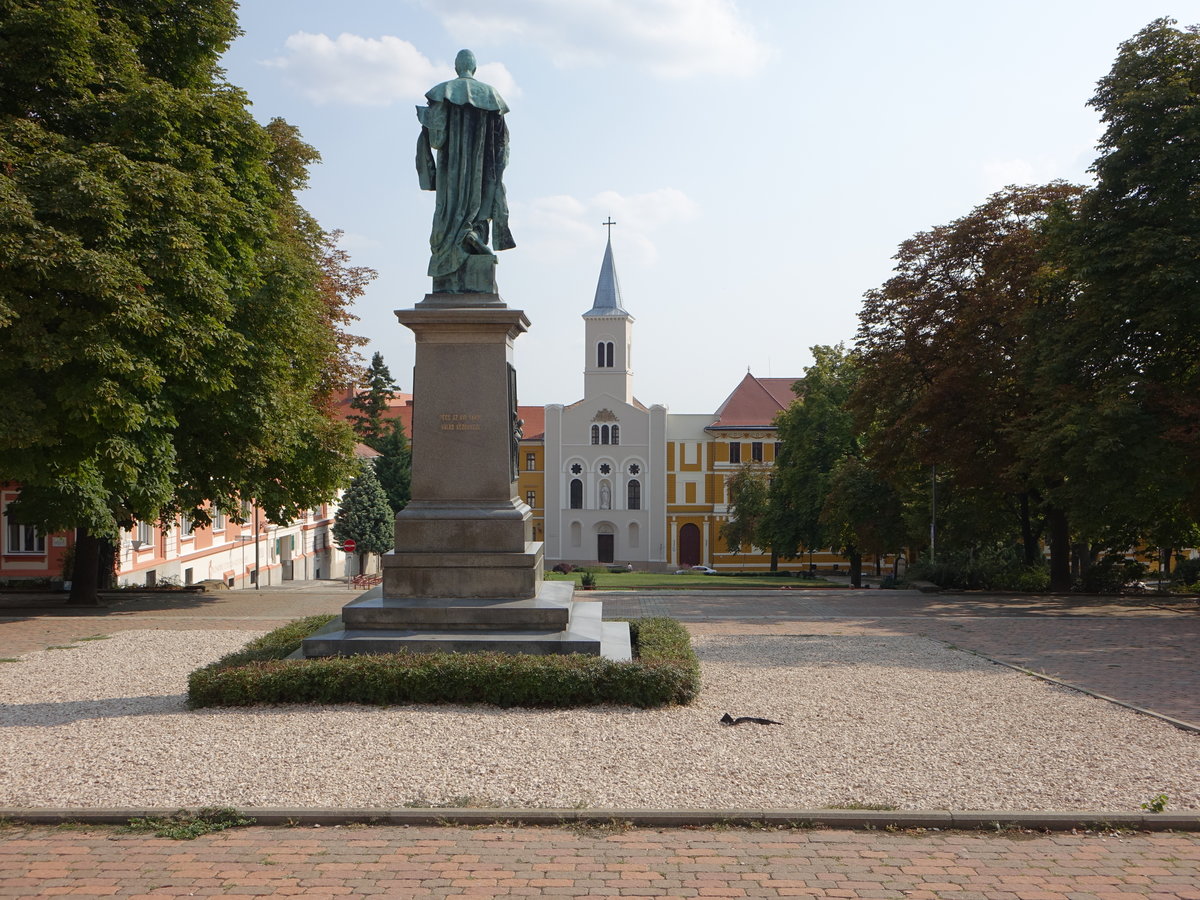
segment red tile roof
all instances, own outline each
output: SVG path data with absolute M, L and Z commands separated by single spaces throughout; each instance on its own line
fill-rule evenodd
M 397 393 L 389 403 L 389 408 L 384 414 L 385 419 L 399 419 L 403 425 L 407 438 L 412 439 L 413 394 L 408 393 Z M 519 415 L 524 421 L 523 432 L 526 439 L 543 439 L 545 428 L 544 408 L 540 406 L 518 406 Z M 353 411 L 349 404 L 350 397 L 346 397 L 338 404 L 337 411 L 344 418 L 348 418 Z
M 786 408 L 795 398 L 791 387 L 799 378 L 757 378 L 748 373 L 716 412 L 716 419 L 708 428 L 713 429 L 763 427 L 771 427 L 776 414 Z

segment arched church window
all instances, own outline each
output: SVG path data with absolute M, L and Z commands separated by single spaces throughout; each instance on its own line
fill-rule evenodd
M 597 343 L 597 368 L 611 368 L 614 364 L 614 346 L 612 341 L 602 341 Z
M 612 469 L 609 463 L 605 462 L 600 464 L 599 469 L 600 474 L 604 475 L 608 475 L 611 473 Z
M 606 425 L 602 425 L 600 428 L 600 443 L 606 445 L 610 444 L 610 426 Z
M 637 479 L 633 479 L 628 482 L 627 491 L 627 508 L 631 510 L 640 510 L 641 506 L 641 488 L 640 483 Z
M 619 429 L 619 425 L 614 424 L 611 429 L 611 443 L 614 445 L 619 445 L 620 441 L 619 436 L 620 434 Z
M 600 426 L 593 424 L 591 427 L 591 444 L 595 445 L 600 443 Z
M 583 509 L 583 481 L 577 478 L 571 480 L 569 492 L 569 500 L 570 508 L 575 509 Z
M 583 470 L 581 463 L 576 462 L 571 465 L 570 470 L 571 474 L 576 475 L 580 475 Z

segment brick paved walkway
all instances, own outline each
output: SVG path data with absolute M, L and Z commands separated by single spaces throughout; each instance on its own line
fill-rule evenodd
M 611 834 L 550 828 L 247 828 L 183 842 L 120 833 L 114 829 L 0 828 L 0 897 L 90 896 L 151 897 L 202 896 L 380 896 L 410 898 L 458 896 L 595 896 L 900 898 L 916 900 L 1200 900 L 1200 836 L 1180 834 L 1096 835 L 1004 835 L 771 830 L 630 830 Z

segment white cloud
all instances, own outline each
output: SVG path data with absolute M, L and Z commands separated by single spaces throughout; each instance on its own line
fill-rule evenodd
M 285 55 L 265 61 L 266 65 L 282 70 L 291 84 L 317 104 L 335 103 L 382 106 L 398 101 L 421 101 L 426 91 L 434 85 L 454 77 L 453 63 L 432 62 L 412 44 L 394 36 L 370 38 L 344 33 L 333 39 L 326 35 L 299 32 L 287 37 Z M 487 63 L 479 66 L 477 78 L 495 86 L 505 98 L 519 96 L 515 81 L 502 63 Z
M 498 4 L 491 0 L 426 0 L 427 7 L 455 38 L 468 45 L 493 46 L 511 43 L 538 46 L 559 67 L 631 64 L 670 79 L 707 74 L 747 75 L 757 70 L 771 53 L 740 15 L 733 0 L 513 0 Z
M 593 252 L 603 237 L 597 226 L 611 216 L 616 226 L 615 246 L 619 245 L 622 257 L 629 257 L 643 264 L 653 263 L 658 255 L 653 239 L 654 234 L 666 227 L 690 221 L 699 215 L 699 206 L 678 189 L 663 188 L 651 192 L 626 196 L 613 191 L 604 191 L 587 200 L 582 200 L 566 195 L 545 196 L 526 204 L 514 204 L 514 231 L 518 232 L 518 243 L 532 253 L 556 259 L 576 251 Z

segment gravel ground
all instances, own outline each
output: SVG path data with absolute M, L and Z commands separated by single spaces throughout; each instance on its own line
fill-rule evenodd
M 1139 812 L 1141 803 L 1162 792 L 1169 797 L 1169 810 L 1200 809 L 1200 737 L 1113 705 L 1047 684 L 923 638 L 836 636 L 702 636 L 695 639 L 703 670 L 702 695 L 692 706 L 645 711 L 622 707 L 564 711 L 502 710 L 486 707 L 289 707 L 187 711 L 183 702 L 187 672 L 245 643 L 250 631 L 128 631 L 67 649 L 39 651 L 0 666 L 0 807 L 339 807 L 464 806 L 631 808 L 817 808 L 853 804 L 882 804 L 901 809 L 1077 810 Z M 781 720 L 783 725 L 720 726 L 724 712 Z

